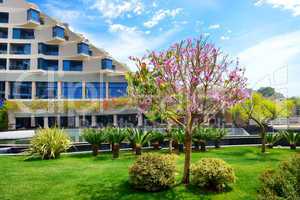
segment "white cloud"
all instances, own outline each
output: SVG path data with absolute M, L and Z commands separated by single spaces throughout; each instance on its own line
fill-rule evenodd
M 273 37 L 259 43 L 254 46 L 247 49 L 240 53 L 238 56 L 240 59 L 242 65 L 246 67 L 246 75 L 249 79 L 252 87 L 259 87 L 266 82 L 271 86 L 279 88 L 287 88 L 290 95 L 300 95 L 299 84 L 299 80 L 300 68 L 299 66 L 300 60 L 299 56 L 300 52 L 300 30 L 295 32 L 285 34 Z M 287 77 L 282 72 L 278 72 L 278 69 L 285 69 L 282 71 L 287 71 L 286 65 L 288 68 L 288 80 L 283 81 L 279 84 L 277 84 L 279 79 L 275 77 L 279 75 L 285 77 Z
M 48 14 L 57 19 L 63 22 L 71 23 L 72 22 L 79 19 L 82 15 L 80 11 L 68 9 L 66 8 L 62 8 L 58 6 L 56 6 L 56 4 L 47 3 L 46 5 L 45 3 L 45 8 Z
M 212 29 L 219 29 L 221 27 L 220 24 L 214 24 L 212 25 L 211 25 L 207 28 Z
M 110 24 L 109 27 L 109 31 L 113 33 L 120 32 L 133 32 L 137 31 L 137 28 L 135 27 L 130 27 L 120 24 Z
M 231 39 L 230 38 L 229 36 L 221 36 L 220 39 L 224 41 L 227 40 Z
M 275 8 L 280 8 L 284 10 L 288 10 L 292 12 L 294 16 L 300 16 L 300 0 L 257 0 L 255 3 L 256 6 L 262 6 L 264 4 L 269 4 L 273 6 Z
M 117 0 L 94 0 L 93 5 L 92 4 L 91 9 L 95 9 L 99 11 L 104 18 L 109 19 L 113 19 L 117 18 L 126 14 L 132 13 L 138 15 L 142 14 L 144 7 L 144 6 L 141 0 L 125 0 L 121 1 Z
M 182 8 L 176 8 L 178 9 L 168 10 L 170 9 L 165 10 L 161 9 L 156 12 L 152 17 L 150 20 L 145 22 L 144 25 L 147 28 L 152 28 L 158 24 L 159 22 L 168 17 L 173 17 L 173 18 L 175 17 L 182 12 Z

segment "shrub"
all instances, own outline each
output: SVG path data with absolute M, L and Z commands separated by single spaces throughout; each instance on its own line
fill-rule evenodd
M 195 128 L 193 134 L 193 138 L 192 138 L 195 144 L 196 150 L 199 150 L 199 146 L 200 146 L 200 150 L 204 152 L 205 150 L 206 152 L 206 145 L 208 140 L 211 139 L 212 139 L 212 129 L 210 128 L 199 127 L 201 126 Z
M 8 128 L 8 118 L 7 109 L 5 105 L 4 107 L 0 109 L 0 130 L 3 131 L 7 130 Z
M 296 200 L 300 199 L 300 156 L 298 155 L 288 161 L 282 162 L 277 170 L 267 170 L 263 172 L 260 178 L 261 183 L 261 187 L 259 191 L 258 199 L 265 200 L 276 200 L 283 199 Z
M 151 131 L 151 139 L 150 141 L 152 145 L 155 150 L 159 150 L 163 142 L 164 142 L 165 136 L 162 132 L 158 131 Z
M 178 154 L 183 151 L 183 147 L 185 135 L 185 132 L 183 128 L 173 128 L 168 132 L 167 136 L 169 139 L 170 147 L 170 152 L 172 152 L 172 146 L 174 146 L 174 150 L 176 154 Z
M 221 128 L 211 128 L 210 138 L 214 141 L 215 145 L 215 148 L 220 148 L 220 145 L 221 141 L 228 133 L 227 129 Z
M 134 143 L 136 155 L 141 155 L 141 151 L 143 146 L 149 142 L 151 138 L 151 132 L 144 131 L 141 129 L 133 128 L 128 130 L 130 136 L 129 137 L 131 141 L 132 139 L 133 145 Z
M 113 158 L 118 158 L 119 156 L 120 149 L 120 145 L 126 138 L 128 134 L 128 129 L 120 128 L 112 128 L 108 127 L 110 128 L 105 128 L 104 131 L 107 136 L 107 142 L 109 142 L 111 144 L 112 148 Z
M 192 183 L 201 188 L 204 188 L 210 190 L 217 191 L 221 191 L 231 183 L 234 183 L 236 178 L 232 167 L 224 161 L 220 159 L 212 158 L 204 158 L 192 165 L 191 169 Z
M 98 151 L 100 146 L 101 146 L 101 143 L 105 142 L 106 138 L 106 136 L 103 130 L 102 129 L 96 130 L 98 129 L 94 129 L 88 128 L 90 129 L 84 129 L 83 132 L 82 137 L 83 135 L 84 140 L 90 144 L 91 144 L 92 148 L 93 155 L 96 156 L 98 155 Z
M 297 143 L 300 139 L 300 134 L 298 133 L 286 131 L 283 133 L 285 138 L 288 142 L 290 146 L 290 149 L 295 150 L 296 150 Z
M 267 133 L 266 137 L 267 145 L 269 148 L 273 148 L 273 147 L 275 144 L 277 142 L 282 138 L 281 133 Z
M 55 159 L 59 157 L 60 153 L 64 152 L 70 148 L 70 146 L 71 142 L 69 137 L 65 132 L 64 130 L 56 128 L 51 128 L 46 129 L 39 129 L 34 137 L 32 138 L 29 151 L 30 151 L 31 155 L 37 154 L 41 156 L 43 160 L 44 159 Z
M 175 157 L 171 155 L 161 155 L 148 153 L 139 157 L 135 162 L 129 169 L 129 181 L 135 189 L 139 189 L 149 191 L 159 191 L 170 187 L 175 184 L 175 180 L 176 166 Z

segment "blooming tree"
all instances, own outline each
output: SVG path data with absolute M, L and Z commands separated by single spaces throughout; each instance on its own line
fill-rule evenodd
M 239 66 L 238 61 L 231 60 L 213 45 L 200 38 L 193 40 L 189 39 L 173 45 L 165 51 L 159 52 L 151 52 L 148 56 L 141 59 L 137 58 L 131 58 L 136 64 L 139 70 L 135 73 L 129 73 L 127 77 L 129 87 L 128 91 L 133 100 L 146 115 L 151 117 L 157 116 L 166 121 L 177 125 L 185 129 L 185 159 L 183 183 L 188 184 L 189 180 L 192 140 L 192 134 L 195 126 L 208 121 L 210 117 L 244 99 L 246 95 L 246 80 L 244 77 L 244 71 Z

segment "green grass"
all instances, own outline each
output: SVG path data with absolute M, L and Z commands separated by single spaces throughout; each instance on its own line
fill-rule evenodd
M 285 149 L 277 149 L 271 150 L 265 155 L 260 155 L 260 149 L 256 147 L 231 147 L 218 150 L 210 150 L 205 153 L 192 153 L 192 159 L 193 163 L 203 157 L 213 157 L 222 158 L 233 166 L 237 177 L 237 181 L 228 192 L 220 193 L 207 193 L 192 187 L 185 188 L 183 185 L 179 185 L 169 190 L 156 193 L 151 193 L 136 191 L 131 189 L 128 183 L 128 167 L 133 163 L 135 156 L 130 152 L 125 152 L 121 154 L 119 159 L 113 161 L 110 153 L 102 154 L 95 158 L 89 155 L 73 155 L 63 156 L 57 160 L 41 161 L 43 160 L 24 161 L 25 157 L 21 156 L 13 157 L 0 157 L 0 200 L 34 200 L 63 199 L 70 200 L 74 199 L 93 200 L 127 200 L 131 199 L 138 200 L 155 200 L 160 199 L 165 200 L 214 199 L 247 200 L 256 199 L 257 190 L 259 186 L 258 176 L 263 170 L 276 167 L 281 160 L 285 160 L 292 156 L 295 152 Z M 180 181 L 184 158 L 182 154 L 178 161 L 178 181 Z

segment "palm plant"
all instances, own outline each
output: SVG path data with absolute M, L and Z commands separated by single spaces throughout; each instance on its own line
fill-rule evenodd
M 169 132 L 167 136 L 169 138 L 170 146 L 170 151 L 172 154 L 172 147 L 174 147 L 174 151 L 177 155 L 178 154 L 182 151 L 183 151 L 183 148 L 185 133 L 184 129 L 180 128 L 172 128 Z
M 220 148 L 220 145 L 221 141 L 228 133 L 227 129 L 221 128 L 211 128 L 211 138 L 214 142 L 215 146 L 215 148 Z
M 152 145 L 155 150 L 159 150 L 161 146 L 161 145 L 164 141 L 165 137 L 165 135 L 159 131 L 151 131 L 151 139 L 150 141 Z
M 120 144 L 126 139 L 127 135 L 127 129 L 119 128 L 114 128 L 108 127 L 110 128 L 106 128 L 105 130 L 107 137 L 107 142 L 109 142 L 111 144 L 112 148 L 113 158 L 118 158 L 119 156 L 120 148 Z
M 273 148 L 273 147 L 277 141 L 278 142 L 282 137 L 282 134 L 280 133 L 267 133 L 266 136 L 266 140 L 268 148 Z
M 193 138 L 192 138 L 195 144 L 195 149 L 198 150 L 200 145 L 200 151 L 204 152 L 205 150 L 206 152 L 206 145 L 208 140 L 211 139 L 212 135 L 211 129 L 209 128 L 207 128 L 201 127 L 200 126 L 194 129 Z
M 142 152 L 141 151 L 143 146 L 148 143 L 151 139 L 151 132 L 143 131 L 142 129 L 132 128 L 134 129 L 129 129 L 129 134 L 128 134 L 132 140 L 133 143 L 135 147 L 135 151 L 136 155 L 141 155 Z
M 285 139 L 287 140 L 290 146 L 290 149 L 295 150 L 296 150 L 297 142 L 298 142 L 300 138 L 300 134 L 295 132 L 293 132 L 285 131 L 284 134 Z
M 105 142 L 106 138 L 106 136 L 103 130 L 101 129 L 98 130 L 89 128 L 88 129 L 84 129 L 83 132 L 82 137 L 83 135 L 84 140 L 90 144 L 91 144 L 92 148 L 92 152 L 93 156 L 97 156 L 98 154 L 99 149 L 102 143 Z

